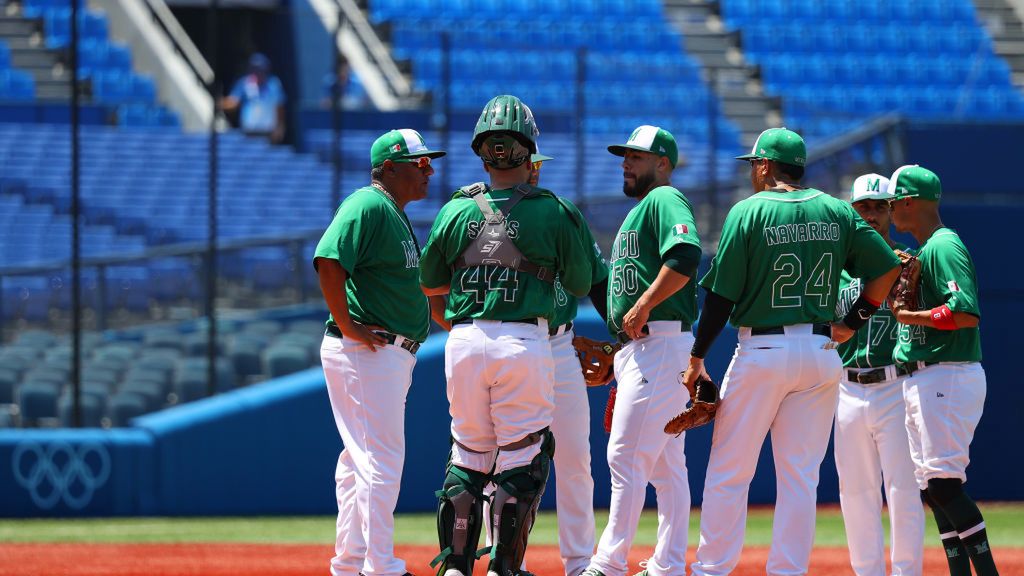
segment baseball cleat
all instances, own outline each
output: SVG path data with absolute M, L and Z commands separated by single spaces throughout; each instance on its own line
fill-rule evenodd
M 465 576 L 460 570 L 452 568 L 448 568 L 445 572 L 443 576 Z
M 580 576 L 606 576 L 599 569 L 589 567 L 583 571 Z

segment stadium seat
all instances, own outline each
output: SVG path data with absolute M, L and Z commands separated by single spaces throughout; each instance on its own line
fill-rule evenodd
M 104 410 L 103 403 L 99 397 L 92 395 L 83 394 L 80 399 L 80 403 L 81 425 L 85 427 L 101 427 Z M 58 416 L 60 425 L 64 427 L 70 427 L 74 425 L 74 405 L 73 398 L 68 395 L 62 395 L 58 401 Z
M 146 400 L 137 394 L 129 392 L 124 392 L 113 395 L 108 402 L 106 414 L 112 426 L 117 427 L 121 427 L 128 426 L 133 418 L 147 413 Z
M 29 381 L 19 386 L 17 390 L 17 403 L 23 424 L 38 424 L 41 419 L 52 419 L 57 417 L 57 398 L 59 385 L 48 382 L 39 382 Z
M 292 344 L 276 344 L 265 351 L 263 356 L 264 372 L 271 378 L 282 376 L 306 369 L 310 366 L 310 355 L 306 347 Z

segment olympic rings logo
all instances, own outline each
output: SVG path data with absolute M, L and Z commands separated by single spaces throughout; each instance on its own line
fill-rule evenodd
M 80 444 L 76 447 L 67 442 L 55 442 L 44 445 L 36 442 L 24 442 L 17 445 L 12 455 L 13 474 L 16 482 L 28 491 L 33 501 L 40 509 L 51 510 L 61 501 L 74 510 L 81 510 L 90 503 L 96 491 L 107 483 L 111 470 L 111 458 L 106 446 L 93 442 Z

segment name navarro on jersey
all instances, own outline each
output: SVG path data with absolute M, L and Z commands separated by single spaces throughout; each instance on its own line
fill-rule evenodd
M 472 221 L 467 224 L 467 234 L 470 239 L 476 239 L 485 225 L 484 219 L 479 221 Z M 518 232 L 519 222 L 515 220 L 505 220 L 503 224 L 510 239 L 514 240 L 518 238 Z
M 799 242 L 814 241 L 838 241 L 840 237 L 840 227 L 838 223 L 815 222 L 808 222 L 767 227 L 763 231 L 766 242 L 770 246 Z

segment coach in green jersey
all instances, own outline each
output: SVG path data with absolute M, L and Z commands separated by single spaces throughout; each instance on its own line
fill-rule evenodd
M 801 185 L 807 153 L 803 138 L 786 128 L 772 128 L 759 135 L 750 153 L 737 158 L 749 162 L 753 195 L 735 205 L 725 219 L 717 254 L 701 284 L 707 292 L 695 341 L 684 380 L 690 386 L 704 370 L 703 358 L 728 318 L 739 328 L 737 350 L 724 378 L 707 473 L 701 517 L 701 537 L 692 573 L 700 575 L 729 573 L 739 561 L 749 486 L 765 436 L 771 430 L 774 461 L 779 489 L 767 573 L 805 573 L 813 541 L 818 472 L 827 447 L 836 406 L 842 363 L 834 348 L 869 320 L 888 292 L 899 272 L 899 260 L 877 232 L 865 223 L 848 203 Z M 866 280 L 863 291 L 841 323 L 833 324 L 840 274 L 842 269 Z
M 572 296 L 586 296 L 591 286 L 591 247 L 582 243 L 577 216 L 550 191 L 529 185 L 538 132 L 531 110 L 515 96 L 503 95 L 491 99 L 481 111 L 471 145 L 489 176 L 490 186 L 479 183 L 459 189 L 441 210 L 434 223 L 420 261 L 420 282 L 427 295 L 448 294 L 446 317 L 453 324 L 445 348 L 447 395 L 450 403 L 452 447 L 438 509 L 439 573 L 444 576 L 471 576 L 482 522 L 484 490 L 489 481 L 495 485 L 488 521 L 494 538 L 487 572 L 507 576 L 519 573 L 554 451 L 554 439 L 550 430 L 554 400 L 554 370 L 548 328 L 555 315 L 555 279 Z
M 685 573 L 690 495 L 684 455 L 684 436 L 666 436 L 662 428 L 689 399 L 687 391 L 679 386 L 678 375 L 685 365 L 685 353 L 692 344 L 691 326 L 696 314 L 696 297 L 692 281 L 701 257 L 700 243 L 690 203 L 671 183 L 671 175 L 680 160 L 674 136 L 662 127 L 644 125 L 635 129 L 625 143 L 608 146 L 609 153 L 622 158 L 623 194 L 638 201 L 625 218 L 614 241 L 609 264 L 607 325 L 623 346 L 615 355 L 614 368 L 617 387 L 607 452 L 612 481 L 610 516 L 585 576 L 600 576 L 626 573 L 628 556 L 649 482 L 658 490 L 659 546 L 647 564 L 651 573 Z
M 941 183 L 935 173 L 916 164 L 898 168 L 891 178 L 893 223 L 899 231 L 911 233 L 920 245 L 918 256 L 921 263 L 918 310 L 901 309 L 892 311 L 901 325 L 895 361 L 911 373 L 903 382 L 908 432 L 917 481 L 922 497 L 932 508 L 953 576 L 970 575 L 969 557 L 978 576 L 997 574 L 981 512 L 963 488 L 969 459 L 969 446 L 982 413 L 987 386 L 985 373 L 980 363 L 982 357 L 979 330 L 980 311 L 975 267 L 967 249 L 957 233 L 943 225 L 939 213 Z
M 922 574 L 924 529 L 924 512 L 916 484 L 905 422 L 906 414 L 902 385 L 906 370 L 894 365 L 893 358 L 899 326 L 884 302 L 877 313 L 848 340 L 837 347 L 844 365 L 835 420 L 834 441 L 835 462 L 840 481 L 840 499 L 851 564 L 855 575 L 864 576 L 886 573 L 884 534 L 881 516 L 883 489 L 890 516 L 892 574 Z M 889 239 L 891 226 L 889 180 L 879 174 L 865 174 L 856 179 L 851 189 L 850 202 L 859 215 L 894 249 L 906 250 L 905 246 Z M 837 316 L 844 317 L 862 293 L 863 282 L 842 270 Z
M 374 575 L 395 576 L 406 574 L 405 563 L 393 555 L 393 512 L 398 498 L 405 453 L 404 410 L 417 350 L 428 333 L 429 316 L 428 303 L 418 284 L 419 245 L 403 208 L 410 202 L 425 198 L 432 170 L 431 161 L 446 153 L 428 149 L 421 135 L 412 129 L 391 130 L 374 141 L 370 153 L 371 183 L 346 197 L 316 248 L 313 263 L 319 274 L 321 288 L 330 313 L 321 349 L 321 359 L 334 418 L 344 446 L 336 465 L 336 498 L 339 510 L 336 525 L 336 554 L 331 562 L 331 574 L 357 574 L 372 565 Z

